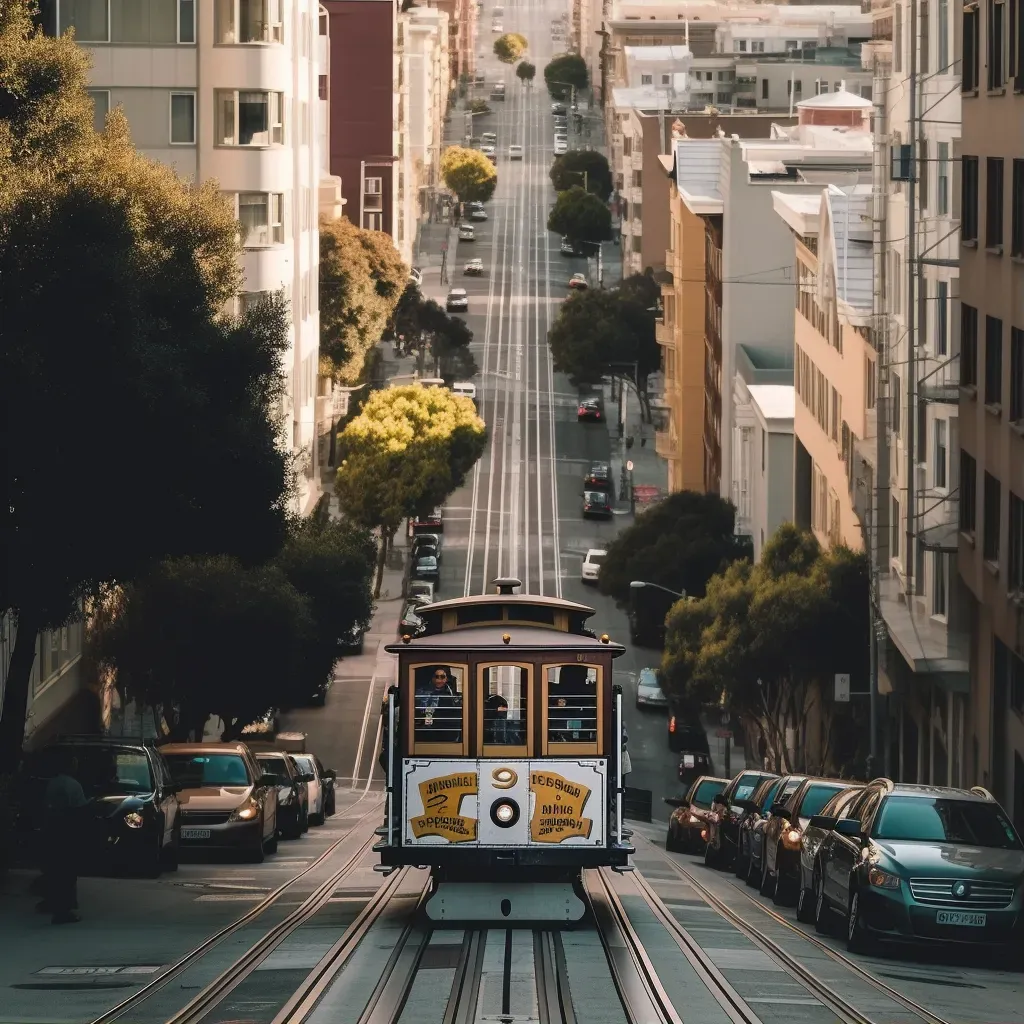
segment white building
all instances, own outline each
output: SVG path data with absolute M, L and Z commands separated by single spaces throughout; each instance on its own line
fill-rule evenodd
M 287 387 L 281 410 L 281 433 L 296 459 L 295 512 L 310 512 L 321 492 L 315 451 L 317 370 L 319 358 L 317 209 L 320 172 L 319 9 L 315 0 L 85 0 L 50 0 L 44 11 L 49 31 L 75 30 L 77 41 L 89 51 L 93 65 L 91 83 L 98 127 L 109 109 L 123 107 L 137 148 L 193 180 L 216 178 L 234 206 L 243 231 L 244 287 L 238 309 L 281 290 L 290 301 L 292 316 L 286 360 Z

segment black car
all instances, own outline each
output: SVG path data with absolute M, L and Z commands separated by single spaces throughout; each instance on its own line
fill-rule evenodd
M 706 730 L 694 713 L 687 713 L 677 708 L 671 708 L 667 728 L 668 743 L 670 751 L 681 754 L 697 753 L 709 755 L 709 743 Z
M 610 497 L 607 492 L 594 490 L 587 490 L 583 493 L 582 512 L 583 518 L 598 517 L 611 517 L 613 513 Z
M 584 487 L 611 492 L 611 472 L 608 463 L 593 463 L 584 479 Z
M 551 105 L 551 114 L 563 116 L 566 114 L 566 104 L 559 102 L 553 102 Z
M 121 869 L 155 878 L 163 869 L 176 870 L 180 851 L 179 790 L 157 748 L 148 742 L 86 736 L 63 738 L 27 756 L 15 789 L 18 801 L 15 813 L 17 837 L 31 857 L 39 856 L 44 822 L 46 789 L 49 781 L 62 771 L 71 756 L 78 762 L 75 777 L 82 786 L 87 802 L 83 815 L 81 854 L 84 868 L 95 870 Z
M 314 753 L 313 757 L 324 791 L 324 813 L 328 818 L 336 813 L 336 797 L 335 786 L 337 779 L 336 771 L 332 769 L 326 769 L 318 757 Z
M 442 541 L 441 535 L 436 533 L 417 533 L 414 537 L 411 550 L 411 556 L 413 560 L 428 554 L 433 555 L 440 564 Z
M 599 396 L 593 395 L 580 399 L 578 406 L 577 414 L 578 422 L 588 421 L 603 422 L 605 418 L 603 399 Z
M 291 755 L 285 752 L 275 751 L 270 752 L 257 752 L 255 756 L 261 768 L 268 774 L 276 776 L 278 780 L 278 831 L 286 838 L 297 839 L 309 829 L 308 789 L 306 784 L 315 777 L 301 771 Z
M 748 801 L 764 779 L 778 777 L 773 773 L 757 770 L 747 770 L 737 774 L 723 792 L 715 800 L 709 820 L 709 835 L 705 853 L 705 863 L 709 866 L 732 864 L 736 855 L 739 837 L 739 826 L 745 811 L 742 801 Z
M 434 582 L 435 590 L 439 590 L 439 570 L 438 559 L 432 555 L 425 555 L 414 560 L 412 565 L 411 578 L 418 579 Z
M 782 781 L 781 777 L 767 777 L 758 785 L 749 799 L 737 801 L 742 810 L 737 823 L 737 847 L 734 862 L 734 872 L 737 878 L 746 880 L 751 869 L 751 848 L 755 831 L 759 842 L 764 832 L 755 827 L 766 818 Z

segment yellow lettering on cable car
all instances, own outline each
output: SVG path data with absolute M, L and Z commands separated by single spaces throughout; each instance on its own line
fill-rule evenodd
M 474 772 L 463 772 L 427 780 L 417 784 L 425 814 L 410 818 L 411 829 L 417 839 L 429 836 L 438 836 L 453 844 L 477 840 L 478 819 L 459 814 L 463 798 L 478 793 L 478 775 Z
M 570 838 L 589 838 L 592 830 L 593 821 L 582 816 L 592 791 L 587 787 L 551 772 L 535 771 L 530 774 L 530 787 L 534 797 L 534 811 L 530 824 L 531 841 L 556 844 Z

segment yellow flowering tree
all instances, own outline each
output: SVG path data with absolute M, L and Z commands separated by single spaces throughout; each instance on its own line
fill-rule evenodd
M 404 518 L 439 506 L 463 481 L 484 450 L 487 430 L 470 399 L 454 395 L 449 389 L 412 384 L 377 391 L 368 399 L 359 415 L 350 421 L 337 440 L 343 461 L 339 467 L 335 491 L 343 512 L 357 524 L 380 530 L 380 542 L 374 596 L 379 597 L 388 544 Z

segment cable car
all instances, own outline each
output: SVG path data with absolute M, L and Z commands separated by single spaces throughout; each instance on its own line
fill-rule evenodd
M 519 580 L 496 579 L 497 593 L 436 602 L 418 609 L 425 628 L 385 648 L 398 656 L 398 683 L 389 690 L 383 706 L 387 811 L 377 849 L 385 875 L 403 864 L 431 868 L 432 892 L 426 906 L 427 916 L 438 921 L 577 921 L 585 914 L 580 877 L 584 868 L 606 866 L 628 871 L 631 832 L 623 828 L 621 757 L 623 729 L 621 688 L 612 683 L 612 664 L 625 648 L 584 628 L 594 609 L 567 600 L 518 594 Z

